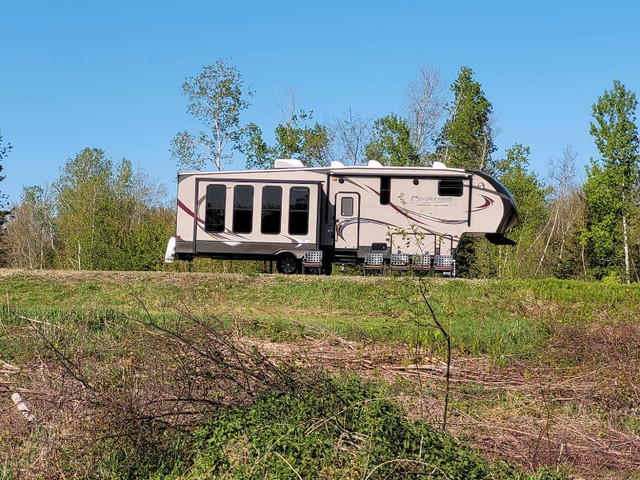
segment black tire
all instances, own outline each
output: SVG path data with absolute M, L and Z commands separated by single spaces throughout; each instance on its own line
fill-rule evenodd
M 279 256 L 276 263 L 277 271 L 282 274 L 294 274 L 300 272 L 300 263 L 294 255 L 289 253 L 286 253 Z

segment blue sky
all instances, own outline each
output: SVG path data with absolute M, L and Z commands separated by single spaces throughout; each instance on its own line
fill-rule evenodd
M 493 106 L 499 128 L 498 155 L 516 142 L 531 146 L 532 167 L 544 177 L 550 157 L 559 157 L 567 143 L 577 148 L 580 165 L 598 155 L 588 131 L 592 103 L 617 79 L 640 94 L 640 2 L 630 1 L 469 1 L 447 2 L 423 1 L 386 2 L 374 1 L 272 2 L 156 1 L 152 2 L 30 1 L 0 1 L 0 130 L 15 147 L 4 163 L 6 178 L 0 189 L 17 202 L 23 186 L 54 181 L 66 160 L 85 147 L 103 148 L 114 160 L 126 157 L 174 190 L 175 165 L 168 153 L 170 139 L 180 130 L 196 127 L 188 118 L 180 88 L 185 76 L 196 75 L 202 66 L 220 58 L 231 58 L 256 93 L 243 120 L 257 122 L 265 132 L 272 132 L 279 118 L 275 100 L 294 87 L 302 108 L 313 110 L 318 121 L 345 114 L 349 107 L 369 118 L 401 110 L 404 89 L 424 65 L 438 67 L 447 86 L 455 77 L 460 66 L 471 66 Z M 241 167 L 245 161 L 239 157 L 233 166 Z

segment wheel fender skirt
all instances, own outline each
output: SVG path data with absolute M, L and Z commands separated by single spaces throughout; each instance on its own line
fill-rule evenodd
M 500 245 L 508 245 L 512 246 L 516 245 L 516 242 L 506 237 L 502 234 L 492 233 L 488 233 L 484 235 L 486 239 L 493 244 Z

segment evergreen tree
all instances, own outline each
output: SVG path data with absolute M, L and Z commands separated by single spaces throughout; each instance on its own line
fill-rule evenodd
M 468 67 L 462 67 L 451 88 L 454 95 L 454 103 L 451 109 L 451 116 L 445 123 L 437 141 L 437 152 L 440 159 L 449 167 L 491 172 L 492 168 L 492 160 L 491 156 L 496 150 L 494 143 L 491 122 L 492 105 L 487 99 L 479 83 L 474 79 L 472 69 Z

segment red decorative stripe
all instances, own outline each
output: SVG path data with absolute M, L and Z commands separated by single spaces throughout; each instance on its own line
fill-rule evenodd
M 483 195 L 480 196 L 485 199 L 485 203 L 479 206 L 475 207 L 472 211 L 478 211 L 486 208 L 490 206 L 494 203 L 494 200 L 490 198 Z
M 199 222 L 203 223 L 205 222 L 201 219 L 196 217 L 195 213 L 188 208 L 184 203 L 179 200 L 178 201 L 178 207 L 180 208 L 190 216 L 195 219 Z

